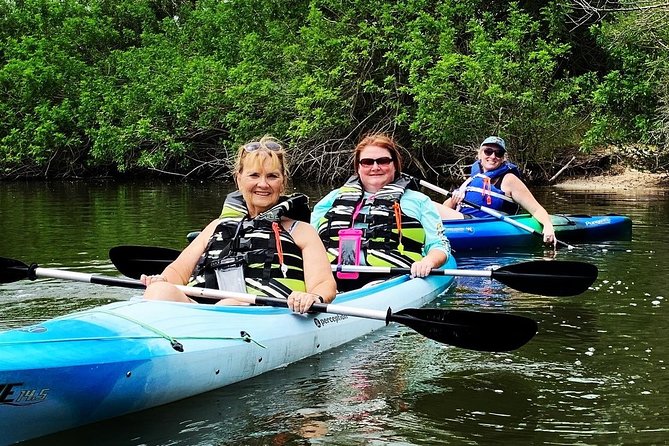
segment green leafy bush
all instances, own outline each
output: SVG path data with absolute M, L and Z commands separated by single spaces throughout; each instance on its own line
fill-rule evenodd
M 592 147 L 612 141 L 645 140 L 659 128 L 656 111 L 659 80 L 649 77 L 647 53 L 631 45 L 624 47 L 607 46 L 614 28 L 600 27 L 598 55 L 608 51 L 611 59 L 586 69 L 583 61 L 589 42 L 582 31 L 572 32 L 564 26 L 569 9 L 551 1 L 527 5 L 514 2 L 391 0 L 302 0 L 287 2 L 259 0 L 202 1 L 92 0 L 32 0 L 0 4 L 0 175 L 5 177 L 34 176 L 56 177 L 149 172 L 199 176 L 224 174 L 238 144 L 271 133 L 290 146 L 294 171 L 304 179 L 337 180 L 349 174 L 352 144 L 367 130 L 392 131 L 406 149 L 409 170 L 432 168 L 439 172 L 455 164 L 467 164 L 473 148 L 488 134 L 499 134 L 508 140 L 515 160 L 522 164 L 546 163 L 579 146 Z

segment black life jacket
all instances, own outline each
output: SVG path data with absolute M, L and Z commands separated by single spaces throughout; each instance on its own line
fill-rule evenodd
M 332 263 L 336 263 L 337 259 L 338 236 L 339 230 L 354 227 L 362 229 L 362 254 L 365 264 L 376 266 L 396 266 L 407 267 L 422 257 L 422 250 L 425 240 L 425 232 L 419 220 L 405 214 L 400 208 L 400 200 L 406 189 L 413 182 L 409 178 L 401 177 L 385 186 L 371 197 L 365 199 L 362 185 L 355 174 L 341 187 L 331 207 L 318 224 L 318 232 L 326 247 Z
M 284 229 L 280 222 L 282 216 L 308 221 L 310 213 L 307 196 L 300 194 L 296 194 L 289 197 L 282 197 L 277 205 L 260 214 L 253 219 L 249 219 L 247 206 L 240 192 L 236 191 L 229 194 L 226 198 L 221 215 L 221 220 L 209 241 L 206 249 L 199 261 L 191 278 L 190 285 L 211 288 L 219 288 L 215 269 L 242 264 L 247 293 L 277 297 L 287 297 L 293 291 L 306 291 L 304 276 L 302 253 L 289 232 Z

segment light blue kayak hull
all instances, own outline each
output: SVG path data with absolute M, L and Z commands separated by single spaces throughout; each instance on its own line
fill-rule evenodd
M 541 237 L 497 218 L 492 217 L 477 219 L 455 220 L 444 220 L 445 233 L 451 244 L 452 249 L 456 252 L 479 250 L 503 250 L 507 248 L 522 248 L 533 249 L 541 244 Z M 585 243 L 612 240 L 630 240 L 632 232 L 632 222 L 630 218 L 622 215 L 611 214 L 594 216 L 584 215 L 551 215 L 552 222 L 559 240 L 569 243 Z M 517 215 L 508 217 L 541 233 L 542 225 L 529 215 Z
M 0 332 L 0 444 L 10 444 L 168 403 L 244 380 L 333 348 L 385 326 L 385 321 L 325 313 L 297 315 L 286 309 L 269 307 L 228 307 L 148 301 L 132 299 L 61 317 L 28 327 Z M 409 280 L 406 275 L 368 288 L 341 294 L 335 302 L 339 305 L 386 311 L 422 306 L 434 299 L 452 284 L 453 277 L 439 276 Z M 183 345 L 183 353 L 172 347 L 174 341 Z M 452 259 L 445 268 L 456 268 Z

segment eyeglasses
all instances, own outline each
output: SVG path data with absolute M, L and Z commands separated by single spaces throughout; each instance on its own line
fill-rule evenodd
M 393 158 L 389 157 L 381 157 L 376 159 L 370 158 L 363 158 L 359 160 L 359 164 L 366 167 L 371 167 L 375 163 L 380 166 L 388 166 L 392 161 L 393 163 Z
M 486 148 L 482 151 L 486 156 L 490 156 L 494 153 L 497 158 L 502 158 L 504 155 L 505 153 L 506 152 L 500 149 Z
M 246 152 L 253 152 L 258 150 L 261 148 L 265 148 L 271 151 L 277 152 L 282 150 L 283 148 L 279 143 L 272 141 L 265 141 L 263 142 L 252 142 L 245 145 L 243 147 Z

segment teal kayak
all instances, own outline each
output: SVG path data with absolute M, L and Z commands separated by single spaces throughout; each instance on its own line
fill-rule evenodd
M 486 218 L 458 220 L 443 220 L 445 233 L 451 244 L 452 249 L 456 252 L 479 250 L 498 250 L 508 248 L 533 248 L 541 244 L 541 238 L 535 234 L 513 224 L 494 217 Z M 551 216 L 557 238 L 563 242 L 574 243 L 585 243 L 610 240 L 630 240 L 632 232 L 632 222 L 630 218 L 622 215 L 612 214 L 591 216 L 587 215 L 567 215 L 557 214 Z M 528 214 L 506 217 L 540 233 L 542 229 L 541 224 Z
M 134 298 L 48 320 L 34 325 L 0 332 L 0 444 L 11 444 L 168 403 L 232 384 L 284 366 L 341 345 L 385 326 L 387 321 L 331 313 L 295 314 L 287 309 L 267 306 L 218 306 L 150 301 Z M 390 307 L 394 311 L 426 305 L 453 284 L 453 276 L 435 275 L 416 280 L 402 275 L 365 288 L 340 294 L 334 304 L 386 313 Z M 452 257 L 444 268 L 456 268 Z

